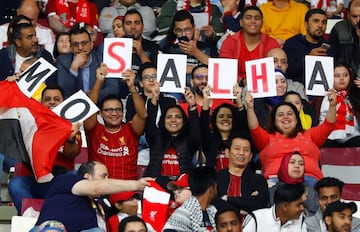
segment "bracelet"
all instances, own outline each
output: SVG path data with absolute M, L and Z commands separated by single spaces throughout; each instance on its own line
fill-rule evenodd
M 237 108 L 240 112 L 241 111 L 246 107 L 242 106 Z
M 136 93 L 140 93 L 136 90 L 132 91 L 130 91 L 130 95 L 132 95 Z

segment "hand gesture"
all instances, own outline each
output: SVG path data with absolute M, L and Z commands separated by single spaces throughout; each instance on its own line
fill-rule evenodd
M 327 54 L 327 49 L 323 47 L 317 47 L 319 48 L 315 48 L 310 51 L 309 55 L 320 56 L 326 56 Z
M 210 99 L 210 96 L 212 89 L 210 85 L 206 85 L 208 86 L 204 87 L 202 91 L 204 100 L 207 101 Z
M 107 75 L 108 73 L 106 64 L 102 63 L 101 64 L 96 70 L 96 76 L 97 80 L 104 81 L 104 79 Z
M 190 40 L 192 41 L 180 41 L 179 44 L 180 49 L 186 54 L 192 56 L 194 56 L 195 52 L 198 50 L 197 45 L 195 40 Z
M 191 106 L 196 104 L 195 100 L 195 96 L 194 95 L 190 89 L 189 87 L 185 87 L 185 91 L 184 95 L 187 103 Z
M 329 89 L 328 94 L 328 99 L 330 106 L 336 106 L 337 103 L 336 98 L 337 100 L 336 94 L 334 89 Z
M 133 39 L 133 48 L 135 48 L 135 50 L 136 54 L 140 56 L 143 52 L 144 53 L 142 45 L 142 43 L 138 40 Z
M 254 99 L 252 95 L 252 91 L 247 91 L 246 94 L 245 99 L 247 107 L 248 108 L 253 108 L 254 106 Z
M 150 185 L 150 181 L 155 181 L 155 179 L 154 178 L 146 177 L 144 178 L 142 178 L 136 181 L 136 186 L 138 187 L 136 187 L 138 191 L 143 191 L 145 187 Z
M 9 82 L 13 82 L 19 79 L 20 75 L 20 73 L 17 73 L 11 76 L 9 76 L 5 79 Z
M 214 28 L 210 25 L 205 25 L 207 26 L 203 26 L 201 29 L 206 36 L 206 37 L 210 38 L 214 36 L 215 34 Z
M 80 130 L 80 127 L 81 125 L 78 121 L 77 123 L 73 123 L 71 129 L 72 132 L 68 139 L 70 140 L 73 139 Z
M 83 67 L 87 63 L 89 55 L 87 53 L 83 52 L 81 53 L 79 53 L 75 55 L 73 59 L 71 67 L 72 66 L 76 68 L 74 69 L 77 69 Z
M 136 75 L 133 70 L 129 69 L 125 70 L 122 74 L 122 76 L 124 80 L 127 84 L 129 88 L 134 87 L 135 83 L 134 82 Z

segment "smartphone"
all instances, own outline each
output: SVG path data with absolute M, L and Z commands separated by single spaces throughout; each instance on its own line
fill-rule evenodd
M 188 37 L 184 36 L 180 36 L 182 37 L 178 37 L 179 42 L 182 41 L 189 41 Z
M 322 43 L 321 47 L 326 49 L 326 52 L 330 47 L 330 45 L 326 43 Z

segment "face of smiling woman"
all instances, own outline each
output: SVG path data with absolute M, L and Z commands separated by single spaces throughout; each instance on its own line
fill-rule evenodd
M 286 105 L 281 105 L 283 106 L 278 107 L 276 112 L 275 119 L 275 125 L 280 132 L 286 136 L 290 135 L 296 127 L 297 123 L 297 120 L 296 115 L 292 108 L 290 106 Z
M 165 117 L 165 127 L 168 132 L 174 136 L 178 135 L 184 124 L 182 112 L 177 108 L 171 108 L 167 110 Z

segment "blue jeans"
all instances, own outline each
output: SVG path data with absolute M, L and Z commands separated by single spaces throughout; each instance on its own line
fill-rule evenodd
M 21 210 L 22 200 L 24 198 L 45 198 L 45 197 L 51 186 L 52 182 L 52 181 L 45 183 L 38 183 L 35 178 L 34 176 L 16 176 L 10 179 L 8 187 L 9 193 L 12 199 L 17 210 L 19 215 L 21 214 Z
M 90 229 L 84 230 L 79 231 L 81 232 L 105 232 L 104 230 L 97 227 L 95 227 Z M 39 226 L 36 226 L 32 228 L 29 232 L 39 232 Z

